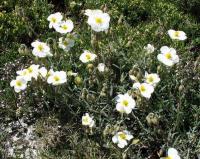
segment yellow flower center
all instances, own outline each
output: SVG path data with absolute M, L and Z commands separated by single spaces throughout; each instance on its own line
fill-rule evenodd
M 51 22 L 56 23 L 56 21 L 57 21 L 55 17 L 52 17 Z
M 145 86 L 143 84 L 142 86 L 141 84 L 140 89 L 141 92 L 145 92 L 146 90 Z
M 54 76 L 54 80 L 57 82 L 61 79 L 57 76 Z
M 147 79 L 149 83 L 152 83 L 154 80 L 155 79 L 151 76 L 150 75 Z
M 123 100 L 122 104 L 123 102 L 123 106 L 127 107 L 129 103 L 127 100 Z
M 121 139 L 126 140 L 126 134 L 124 133 L 120 133 L 119 136 Z
M 175 31 L 174 34 L 175 37 L 179 37 L 180 34 L 179 31 Z
M 103 23 L 103 19 L 98 17 L 96 18 L 95 19 L 96 23 L 98 24 L 102 24 Z
M 63 44 L 66 46 L 69 44 L 68 41 L 64 40 L 66 41 L 63 41 Z
M 23 71 L 22 75 L 24 76 L 27 75 L 27 71 Z
M 43 47 L 40 43 L 38 46 L 38 49 L 40 52 L 43 51 L 44 48 Z
M 33 70 L 30 66 L 28 69 L 29 73 L 32 73 L 33 71 Z
M 163 158 L 165 159 L 172 159 L 172 157 L 168 156 L 168 157 Z
M 62 29 L 67 30 L 68 28 L 68 26 L 66 25 L 64 25 L 63 24 Z
M 88 119 L 89 121 L 88 117 L 83 117 L 83 122 L 88 123 Z
M 20 81 L 16 81 L 16 85 L 20 87 L 21 85 L 22 87 L 22 82 Z
M 172 57 L 170 52 L 169 52 L 165 54 L 165 56 L 167 59 L 171 59 Z
M 89 60 L 91 59 L 91 55 L 90 54 L 86 54 L 86 59 Z

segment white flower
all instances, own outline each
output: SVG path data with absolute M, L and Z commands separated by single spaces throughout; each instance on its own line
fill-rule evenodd
M 41 77 L 46 78 L 47 76 L 47 69 L 45 67 L 41 67 L 39 70 L 39 75 L 40 73 Z
M 133 86 L 133 88 L 138 89 L 143 97 L 148 98 L 150 98 L 152 93 L 154 92 L 154 87 L 152 85 L 145 83 L 134 83 Z
M 52 69 L 50 69 L 47 74 L 47 77 L 52 76 L 54 74 L 54 70 Z
M 167 153 L 167 157 L 163 157 L 160 159 L 181 159 L 179 155 L 177 150 L 174 148 L 169 148 Z
M 59 85 L 65 83 L 67 81 L 66 72 L 62 71 L 56 71 L 54 72 L 48 77 L 47 82 L 50 84 L 55 85 Z
M 75 46 L 74 45 L 74 40 L 69 38 L 65 38 L 61 37 L 60 39 L 59 37 L 59 47 L 66 51 L 69 51 L 71 47 Z
M 118 95 L 116 100 L 117 102 L 116 108 L 117 110 L 118 111 L 122 113 L 126 113 L 127 114 L 131 113 L 132 109 L 134 109 L 136 105 L 135 100 L 131 97 L 133 96 L 131 96 L 127 93 L 123 95 L 122 94 Z
M 50 22 L 49 27 L 50 28 L 58 26 L 61 21 L 63 17 L 61 13 L 59 12 L 52 14 L 46 19 Z
M 145 82 L 154 86 L 159 82 L 160 82 L 160 79 L 158 74 L 154 73 L 148 74 L 146 71 L 145 73 Z
M 95 60 L 95 58 L 98 56 L 94 54 L 87 50 L 84 50 L 84 51 L 81 55 L 79 59 L 84 63 L 85 63 Z
M 186 32 L 180 31 L 176 31 L 171 29 L 167 31 L 169 32 L 168 33 L 171 39 L 182 40 L 182 41 L 186 39 L 187 39 L 187 37 L 185 33 Z
M 109 14 L 105 13 L 104 13 L 100 10 L 92 10 L 88 9 L 84 12 L 86 13 L 84 14 L 88 16 L 88 20 L 87 22 L 91 27 L 93 30 L 97 32 L 104 31 L 108 30 L 109 26 L 110 18 Z
M 112 137 L 113 144 L 114 143 L 116 143 L 119 148 L 123 148 L 127 145 L 129 144 L 126 142 L 130 140 L 134 137 L 130 134 L 131 133 L 125 130 L 124 131 L 118 132 L 117 132 L 115 136 Z
M 97 67 L 97 68 L 99 72 L 104 72 L 105 71 L 105 67 L 106 67 L 104 63 L 99 63 Z
M 86 126 L 93 127 L 95 123 L 92 116 L 91 118 L 87 112 L 86 114 L 82 116 L 82 125 Z
M 34 41 L 36 42 L 32 42 L 31 44 L 33 48 L 33 51 L 32 52 L 34 56 L 38 57 L 43 58 L 47 56 L 52 56 L 52 54 L 50 52 L 50 48 L 46 43 L 38 41 Z
M 16 79 L 11 81 L 10 84 L 11 87 L 14 87 L 15 92 L 17 92 L 17 93 L 21 91 L 21 90 L 25 90 L 27 86 L 27 81 L 21 76 L 17 76 Z
M 37 79 L 38 75 L 38 71 L 39 65 L 32 64 L 29 68 L 21 70 L 16 72 L 19 76 L 21 76 L 27 81 L 31 81 L 31 78 L 33 78 Z
M 28 71 L 30 76 L 36 79 L 36 81 L 39 74 L 39 65 L 32 64 L 32 65 L 27 68 Z
M 26 69 L 24 69 L 16 72 L 17 74 L 17 75 L 21 76 L 27 81 L 31 81 L 32 76 L 30 75 L 28 70 Z
M 65 20 L 67 21 L 62 21 L 59 26 L 56 26 L 55 29 L 56 31 L 62 34 L 65 34 L 71 32 L 73 30 L 74 26 L 73 22 L 70 20 Z
M 161 54 L 158 54 L 157 59 L 164 64 L 168 66 L 172 66 L 177 63 L 179 62 L 179 58 L 177 54 L 176 55 L 176 50 L 174 48 L 170 48 L 166 46 L 162 46 L 164 47 L 161 47 L 160 52 L 161 50 Z
M 153 53 L 155 49 L 153 45 L 149 44 L 148 45 L 144 47 L 144 48 L 148 54 Z

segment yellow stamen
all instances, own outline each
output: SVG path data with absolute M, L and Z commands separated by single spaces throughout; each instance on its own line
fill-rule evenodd
M 129 104 L 127 100 L 123 100 L 123 102 L 122 102 L 125 107 L 129 106 L 127 105 Z
M 96 23 L 98 24 L 102 24 L 103 23 L 103 19 L 98 17 L 96 18 L 95 19 Z
M 66 46 L 69 44 L 68 41 L 64 40 L 66 41 L 63 41 L 63 44 Z
M 21 85 L 22 87 L 22 82 L 20 81 L 16 81 L 16 85 L 20 87 Z
M 68 26 L 66 25 L 64 25 L 63 24 L 62 29 L 67 30 L 68 28 Z
M 42 44 L 38 45 L 38 49 L 40 52 L 44 50 L 42 49 L 44 49 L 42 45 L 40 45 Z
M 172 159 L 172 157 L 168 157 L 170 156 L 163 158 L 165 159 Z
M 145 86 L 143 84 L 142 86 L 141 84 L 140 89 L 141 92 L 145 92 L 146 90 Z
M 172 57 L 170 52 L 169 52 L 165 54 L 165 56 L 167 59 L 171 59 Z
M 126 140 L 126 134 L 124 133 L 120 133 L 119 136 L 121 139 Z
M 56 23 L 57 19 L 56 21 L 56 18 L 52 17 L 51 22 Z
M 91 59 L 91 55 L 90 54 L 86 54 L 86 59 L 89 60 Z
M 57 82 L 61 79 L 57 76 L 54 76 L 54 80 Z
M 148 76 L 147 80 L 148 80 L 149 83 L 152 83 L 154 80 L 153 76 Z
M 174 34 L 175 37 L 179 37 L 180 34 L 179 31 L 175 31 Z
M 23 71 L 22 75 L 24 76 L 27 75 L 27 71 Z
M 30 66 L 28 69 L 29 73 L 32 73 L 33 71 L 33 70 Z
M 83 122 L 88 123 L 88 117 L 84 117 L 83 120 Z

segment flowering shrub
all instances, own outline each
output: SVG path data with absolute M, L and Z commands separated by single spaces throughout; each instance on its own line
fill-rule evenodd
M 188 47 L 191 36 L 190 32 L 182 26 L 177 26 L 169 19 L 162 21 L 160 25 L 148 23 L 143 26 L 132 27 L 134 22 L 129 15 L 122 9 L 123 13 L 118 7 L 129 5 L 119 1 L 114 4 L 108 2 L 109 6 L 105 5 L 97 7 L 84 7 L 73 17 L 74 8 L 82 6 L 81 2 L 70 2 L 70 12 L 56 12 L 46 15 L 46 31 L 33 39 L 26 45 L 21 45 L 19 51 L 27 63 L 18 62 L 14 76 L 9 77 L 10 87 L 5 86 L 15 100 L 3 99 L 13 106 L 13 114 L 15 121 L 19 121 L 27 136 L 34 134 L 32 139 L 28 138 L 26 153 L 20 153 L 11 146 L 6 156 L 24 158 L 38 158 L 46 156 L 53 158 L 162 158 L 178 159 L 187 155 L 186 136 L 180 133 L 184 130 L 190 133 L 187 138 L 196 138 L 198 125 L 194 120 L 199 118 L 187 112 L 190 99 L 188 92 L 192 92 L 192 88 L 186 88 L 186 84 L 196 69 L 192 69 L 191 74 L 181 68 L 191 65 L 197 68 L 198 59 L 193 63 L 188 63 Z M 165 14 L 166 19 L 170 11 L 175 12 L 176 8 L 163 2 L 156 2 L 154 8 L 160 7 L 158 12 L 164 8 L 168 9 Z M 147 10 L 148 5 L 141 1 L 133 1 L 129 6 L 136 6 L 142 3 L 142 13 Z M 198 114 L 196 106 L 198 102 L 198 97 L 194 97 L 192 104 Z M 12 135 L 12 141 L 19 141 L 18 136 Z M 191 83 L 194 91 L 199 85 Z M 150 16 L 154 17 L 155 12 L 152 8 Z M 188 122 L 184 114 L 191 115 Z M 194 125 L 187 128 L 189 120 Z M 6 145 L 12 145 L 11 141 L 6 141 Z M 13 131 L 6 129 L 7 135 Z M 168 18 L 179 17 L 173 14 Z M 183 143 L 179 138 L 185 139 Z M 196 151 L 190 155 L 196 155 Z M 174 28 L 181 31 L 171 30 Z M 198 75 L 193 77 L 198 79 Z

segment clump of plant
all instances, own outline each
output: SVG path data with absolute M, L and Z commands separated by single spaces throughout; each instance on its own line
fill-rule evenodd
M 151 98 L 156 91 L 165 73 L 170 72 L 170 69 L 175 68 L 180 59 L 176 49 L 170 46 L 162 46 L 157 57 L 158 62 L 160 62 L 156 73 L 147 67 L 144 73 L 141 68 L 136 64 L 128 70 L 121 68 L 120 63 L 127 63 L 123 60 L 125 56 L 122 50 L 120 57 L 118 53 L 114 52 L 114 48 L 109 48 L 109 41 L 103 40 L 112 35 L 112 30 L 109 30 L 110 26 L 110 15 L 102 10 L 93 10 L 87 9 L 84 14 L 87 16 L 87 23 L 90 27 L 90 32 L 88 33 L 89 41 L 83 41 L 79 35 L 79 30 L 75 28 L 76 26 L 71 19 L 59 12 L 50 15 L 46 18 L 49 22 L 49 28 L 56 32 L 45 40 L 37 39 L 31 43 L 32 49 L 31 53 L 25 46 L 23 54 L 32 58 L 33 64 L 16 72 L 18 76 L 10 84 L 14 89 L 17 97 L 21 92 L 26 91 L 31 93 L 35 92 L 43 98 L 45 102 L 44 106 L 48 109 L 56 109 L 62 113 L 67 113 L 72 118 L 65 121 L 78 123 L 83 125 L 83 135 L 87 134 L 92 136 L 99 134 L 102 140 L 98 142 L 108 149 L 114 149 L 116 144 L 121 150 L 122 154 L 126 156 L 128 150 L 137 143 L 139 142 L 134 136 L 133 130 L 130 129 L 127 123 L 132 124 L 132 120 L 130 120 L 130 116 L 137 120 L 141 127 L 145 130 L 138 118 L 140 112 L 144 111 L 146 103 L 150 102 Z M 186 34 L 182 31 L 178 31 L 169 29 L 167 33 L 177 47 L 176 44 L 187 39 Z M 176 159 L 180 158 L 177 150 L 173 148 L 169 148 L 166 155 L 160 154 L 159 157 L 166 156 L 165 158 Z M 159 126 L 159 117 L 149 112 L 149 114 L 146 118 L 149 125 Z M 143 48 L 146 56 L 150 56 L 156 50 L 152 44 L 149 44 Z M 107 47 L 110 52 L 102 50 L 102 44 Z M 110 121 L 106 121 L 109 116 L 114 125 L 108 126 Z M 115 59 L 113 52 L 117 54 L 118 58 Z M 150 61 L 156 64 L 156 58 Z M 108 141 L 106 147 L 102 142 Z M 113 109 L 109 109 L 106 107 L 113 107 Z M 159 74 L 162 68 L 162 75 Z

